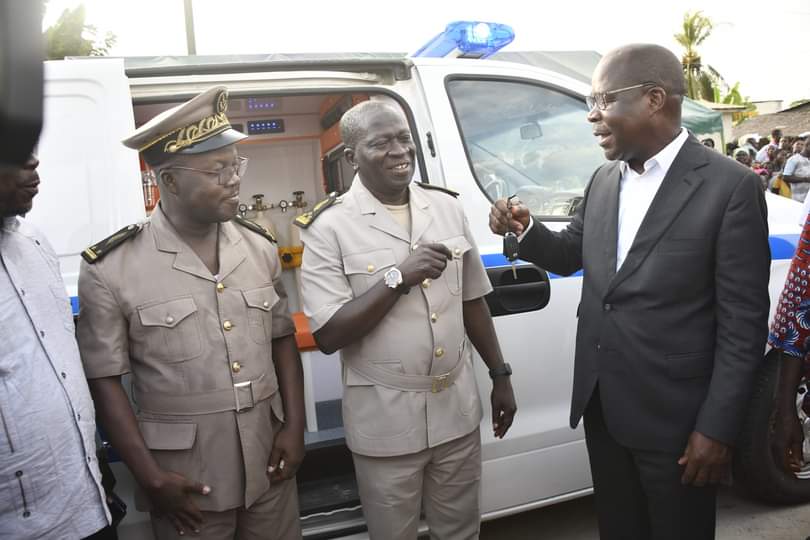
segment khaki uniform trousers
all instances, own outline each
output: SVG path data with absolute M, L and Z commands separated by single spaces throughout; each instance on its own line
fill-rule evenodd
M 175 540 L 187 538 L 206 540 L 298 540 L 302 538 L 300 526 L 296 479 L 274 483 L 248 510 L 244 506 L 237 508 L 219 512 L 202 511 L 204 522 L 198 535 L 187 529 L 184 535 L 179 535 L 168 519 L 152 514 L 151 519 L 153 532 L 156 540 Z
M 388 457 L 375 457 L 353 454 L 355 468 L 361 500 L 371 540 L 416 540 L 420 514 L 422 508 L 433 540 L 465 540 L 478 538 L 480 527 L 479 487 L 481 475 L 481 445 L 479 429 L 477 427 L 472 433 L 455 440 L 412 454 Z

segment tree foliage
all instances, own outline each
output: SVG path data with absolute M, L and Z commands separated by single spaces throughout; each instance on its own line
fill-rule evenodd
M 682 25 L 682 32 L 674 35 L 676 41 L 684 47 L 685 52 L 682 58 L 682 63 L 687 84 L 687 93 L 690 98 L 712 100 L 714 95 L 713 84 L 710 73 L 703 67 L 701 57 L 697 49 L 711 34 L 713 27 L 713 22 L 700 11 L 685 13 Z
M 65 9 L 57 21 L 44 32 L 46 43 L 46 55 L 48 60 L 60 60 L 67 56 L 105 56 L 116 41 L 116 36 L 109 31 L 102 38 L 97 38 L 98 31 L 96 27 L 86 23 L 86 11 L 84 5 L 80 5 L 72 9 Z

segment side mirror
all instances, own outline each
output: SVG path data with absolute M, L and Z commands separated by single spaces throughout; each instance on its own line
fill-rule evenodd
M 531 122 L 525 124 L 520 127 L 520 136 L 522 140 L 533 140 L 542 137 L 542 130 L 540 125 L 536 122 Z

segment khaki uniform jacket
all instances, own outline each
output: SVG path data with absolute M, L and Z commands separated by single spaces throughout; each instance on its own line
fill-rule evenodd
M 273 441 L 272 415 L 284 419 L 271 350 L 271 340 L 295 332 L 288 310 L 286 294 L 280 280 L 281 268 L 275 245 L 257 233 L 231 222 L 220 225 L 219 247 L 220 273 L 214 277 L 195 253 L 177 234 L 159 206 L 140 232 L 94 264 L 82 263 L 79 281 L 80 316 L 78 326 L 78 339 L 86 376 L 91 379 L 131 373 L 133 394 L 142 437 L 161 467 L 212 487 L 208 496 L 193 496 L 201 509 L 214 512 L 251 504 L 270 487 L 266 472 Z M 140 494 L 137 507 L 146 510 L 148 501 Z
M 471 361 L 471 347 L 467 345 L 463 320 L 462 302 L 478 298 L 490 292 L 491 287 L 459 202 L 450 194 L 410 184 L 411 231 L 406 231 L 356 177 L 350 189 L 338 202 L 323 212 L 301 235 L 305 246 L 302 269 L 304 308 L 314 332 L 322 327 L 343 305 L 362 294 L 381 280 L 387 270 L 402 263 L 419 243 L 444 243 L 453 254 L 441 278 L 413 288 L 399 299 L 383 320 L 364 338 L 342 349 L 344 395 L 342 405 L 347 444 L 353 452 L 371 456 L 394 456 L 417 452 L 463 436 L 473 431 L 481 421 L 482 412 Z M 452 386 L 436 393 L 403 391 L 372 382 L 352 368 L 353 363 L 366 362 L 396 373 L 437 376 L 449 372 L 460 361 L 465 364 Z

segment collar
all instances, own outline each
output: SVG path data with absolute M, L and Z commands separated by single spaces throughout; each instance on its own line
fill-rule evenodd
M 379 208 L 385 208 L 385 205 L 378 199 L 365 187 L 360 178 L 359 174 L 356 174 L 349 191 L 357 200 L 361 214 L 375 214 Z M 408 204 L 424 210 L 430 206 L 430 201 L 421 189 L 417 189 L 413 181 L 408 185 L 409 195 Z
M 656 165 L 660 167 L 665 176 L 684 144 L 688 138 L 688 131 L 682 127 L 678 135 L 667 145 L 656 154 L 644 163 L 644 173 L 650 170 Z M 623 177 L 631 170 L 627 162 L 621 160 L 620 165 L 621 173 Z
M 17 230 L 19 226 L 19 220 L 17 216 L 12 216 L 3 218 L 2 223 L 2 229 L 11 232 Z
M 149 219 L 150 225 L 154 233 L 157 248 L 161 251 L 179 253 L 185 251 L 191 251 L 186 244 L 181 238 L 163 210 L 161 205 L 157 204 Z M 233 245 L 239 243 L 241 237 L 230 222 L 220 223 L 220 250 L 227 245 Z

